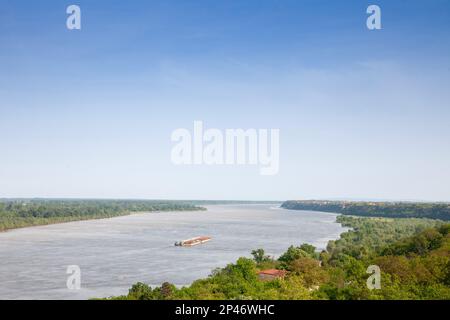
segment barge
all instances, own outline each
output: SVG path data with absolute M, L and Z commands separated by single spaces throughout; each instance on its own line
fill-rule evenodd
M 190 247 L 206 243 L 207 242 L 211 241 L 211 237 L 203 236 L 199 236 L 201 237 L 196 237 L 178 242 L 175 243 L 175 246 Z

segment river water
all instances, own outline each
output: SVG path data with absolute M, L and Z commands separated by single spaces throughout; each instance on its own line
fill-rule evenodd
M 337 239 L 346 229 L 336 222 L 336 214 L 318 212 L 285 210 L 272 205 L 207 205 L 208 211 L 146 213 L 101 220 L 84 221 L 20 229 L 0 233 L 0 299 L 84 299 L 126 294 L 132 284 L 140 281 L 152 285 L 159 285 L 166 280 L 176 285 L 186 285 L 197 279 L 207 277 L 213 269 L 224 266 L 242 256 L 250 257 L 253 249 L 264 248 L 267 254 L 278 256 L 290 246 L 309 242 L 322 250 L 330 239 Z M 78 265 L 81 271 L 81 290 L 71 290 L 67 289 L 67 266 Z M 174 246 L 174 242 L 201 235 L 212 236 L 212 241 L 199 246 L 188 248 Z

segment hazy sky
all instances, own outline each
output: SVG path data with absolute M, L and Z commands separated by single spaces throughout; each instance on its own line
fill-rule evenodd
M 208 0 L 148 1 L 48 1 L 2 0 L 0 6 L 0 197 L 71 197 L 205 199 L 258 199 L 361 198 L 450 201 L 450 1 L 440 0 L 424 1 L 356 1 L 242 0 L 212 1 Z M 192 129 L 194 120 L 201 120 L 207 128 L 280 128 L 280 172 L 274 176 L 261 176 L 256 166 L 175 166 L 170 159 L 172 131 L 178 128 Z M 78 4 L 82 12 L 82 29 L 70 31 L 66 28 L 66 6 Z M 368 4 L 378 4 L 382 11 L 382 30 L 369 31 L 366 26 Z

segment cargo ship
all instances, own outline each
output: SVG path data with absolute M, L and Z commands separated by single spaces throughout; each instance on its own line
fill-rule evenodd
M 190 247 L 198 245 L 211 241 L 211 237 L 203 236 L 199 236 L 201 237 L 197 237 L 185 240 L 178 242 L 175 243 L 175 247 L 176 246 Z

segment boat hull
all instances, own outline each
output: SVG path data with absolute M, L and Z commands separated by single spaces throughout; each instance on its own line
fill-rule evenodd
M 178 243 L 175 243 L 176 246 L 189 247 L 191 247 L 203 244 L 208 242 L 212 240 L 211 239 L 210 237 L 195 237 L 197 238 L 193 238 L 185 240 L 184 240 Z

